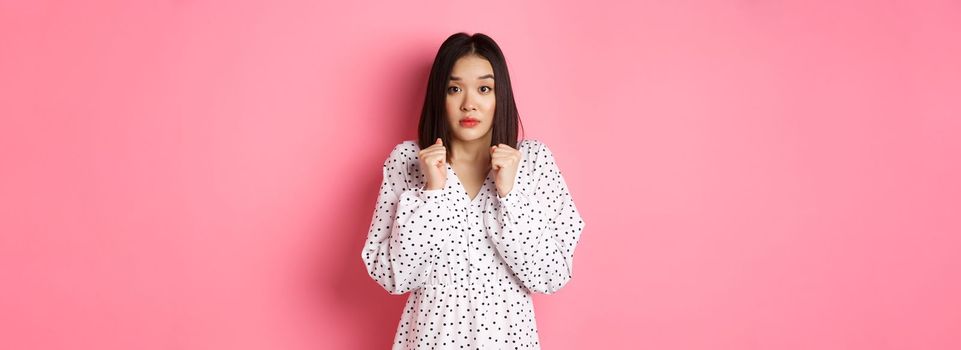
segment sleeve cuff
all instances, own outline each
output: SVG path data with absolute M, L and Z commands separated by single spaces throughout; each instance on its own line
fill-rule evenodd
M 433 201 L 442 199 L 444 190 L 442 189 L 428 190 L 423 187 L 420 187 L 418 195 L 421 200 L 425 202 Z
M 497 197 L 498 201 L 501 206 L 515 206 L 519 204 L 522 196 L 519 192 L 519 188 L 513 188 L 505 197 L 501 197 L 498 193 Z

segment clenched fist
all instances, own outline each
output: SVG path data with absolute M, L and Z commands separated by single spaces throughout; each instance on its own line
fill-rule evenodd
M 494 180 L 499 197 L 505 197 L 511 190 L 514 184 L 519 164 L 522 158 L 520 151 L 504 144 L 499 144 L 491 147 L 491 166 L 495 173 Z
M 447 179 L 447 152 L 441 138 L 437 138 L 434 144 L 424 149 L 420 150 L 418 154 L 422 171 L 426 176 L 426 190 L 444 189 Z

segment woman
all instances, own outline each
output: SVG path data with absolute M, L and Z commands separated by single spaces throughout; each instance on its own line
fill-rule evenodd
M 369 275 L 391 294 L 410 293 L 395 335 L 393 349 L 540 349 L 531 293 L 553 294 L 571 280 L 573 254 L 584 225 L 551 152 L 544 143 L 530 139 L 517 142 L 518 118 L 504 56 L 496 43 L 487 35 L 458 33 L 449 37 L 440 47 L 431 69 L 419 127 L 418 142 L 404 141 L 394 147 L 383 166 L 383 180 L 362 256 Z

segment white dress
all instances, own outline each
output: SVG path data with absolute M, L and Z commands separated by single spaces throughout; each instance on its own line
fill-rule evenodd
M 476 197 L 471 199 L 448 163 L 447 184 L 443 189 L 425 190 L 426 176 L 420 171 L 417 142 L 410 140 L 401 142 L 391 152 L 383 167 L 383 179 L 366 242 L 361 255 L 370 276 L 391 294 L 410 293 L 396 331 L 392 349 L 540 349 L 531 292 L 551 294 L 563 287 L 572 278 L 573 254 L 585 224 L 576 207 L 550 150 L 540 141 L 528 139 L 520 141 L 517 147 L 523 157 L 512 189 L 505 198 L 497 194 L 492 170 Z

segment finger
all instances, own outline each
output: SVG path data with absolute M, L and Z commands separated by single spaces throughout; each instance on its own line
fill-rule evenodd
M 434 151 L 436 152 L 431 152 L 427 154 L 424 155 L 425 160 L 434 161 L 440 160 L 442 161 L 446 161 L 446 152 L 440 151 Z
M 505 145 L 499 145 L 497 146 L 492 146 L 492 149 L 496 152 L 519 152 L 518 150 L 514 149 L 509 146 Z
M 506 166 L 511 166 L 518 163 L 514 158 L 508 157 L 494 157 L 491 161 L 492 166 L 493 165 Z
M 435 142 L 435 143 L 423 149 L 423 150 L 440 147 L 444 147 L 442 143 L 441 142 Z M 437 140 L 439 141 L 439 139 Z
M 427 148 L 420 151 L 419 150 L 419 155 L 434 154 L 432 153 L 442 152 L 446 152 L 446 147 L 435 145 L 432 146 Z
M 495 157 L 500 158 L 505 157 L 520 158 L 519 156 L 519 152 L 511 152 L 503 150 L 499 150 L 492 153 L 491 156 L 493 158 Z
M 432 158 L 437 157 L 446 158 L 446 150 L 442 149 L 436 149 L 434 150 L 428 150 L 421 154 L 421 158 Z

